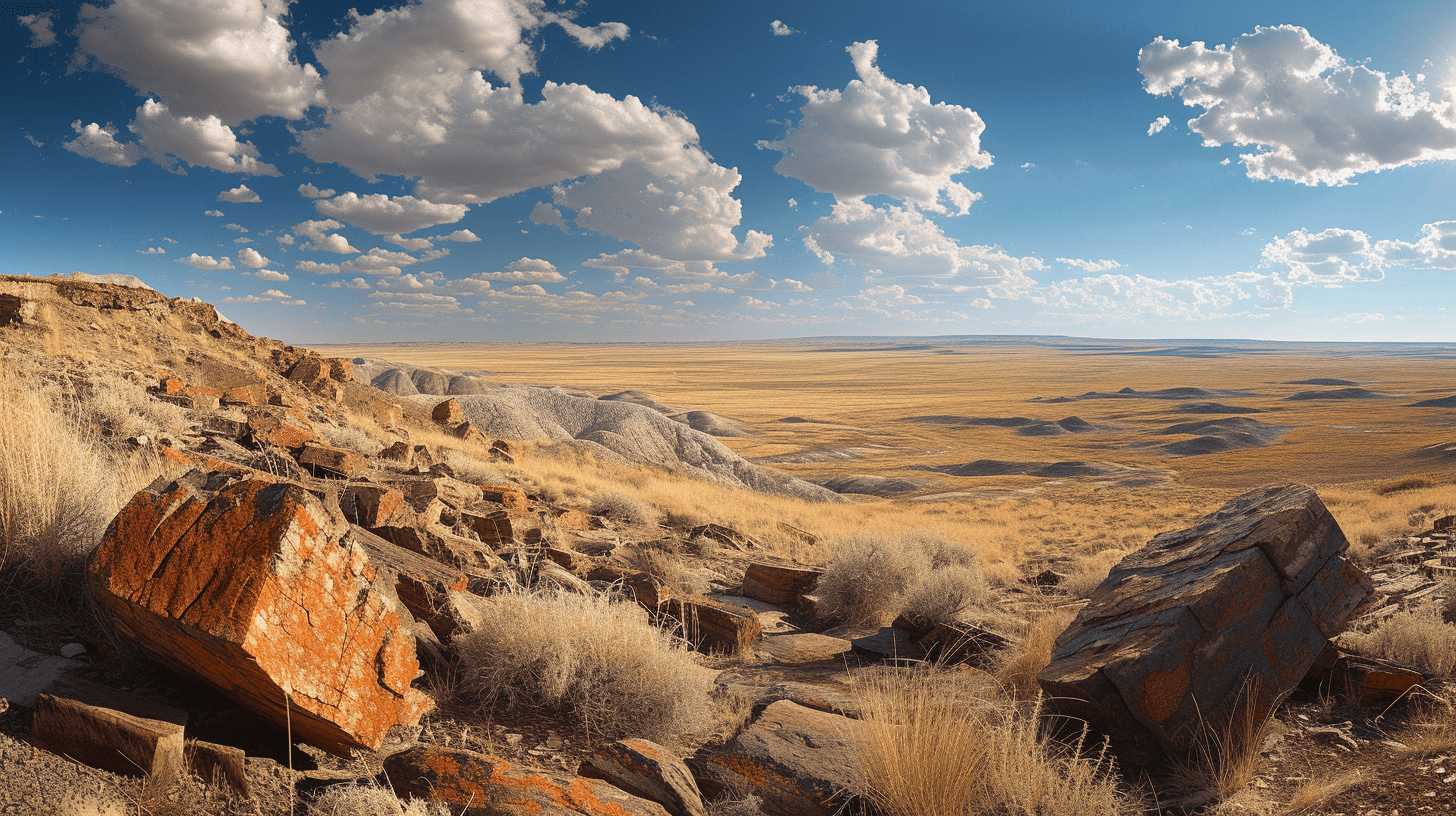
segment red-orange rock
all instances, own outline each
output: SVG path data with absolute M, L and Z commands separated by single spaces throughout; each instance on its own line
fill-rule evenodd
M 522 510 L 527 508 L 528 502 L 525 492 L 519 487 L 512 485 L 496 485 L 486 484 L 481 486 L 485 500 L 501 504 L 510 509 Z
M 247 406 L 266 405 L 267 401 L 266 386 L 260 382 L 232 387 L 224 391 L 221 398 L 221 403 L 225 405 Z
M 685 764 L 660 745 L 644 739 L 627 739 L 599 747 L 580 767 L 578 772 L 581 776 L 602 779 L 633 795 L 659 803 L 673 816 L 706 816 L 707 812 L 696 783 Z
M 515 767 L 505 760 L 467 750 L 428 745 L 420 745 L 387 757 L 383 764 L 384 773 L 396 795 L 432 800 L 450 805 L 451 812 L 470 816 L 668 816 L 661 805 L 632 795 L 602 781 L 582 777 L 564 778 Z
M 186 384 L 183 380 L 173 377 L 167 377 L 162 379 L 159 385 L 160 392 L 165 394 L 172 395 L 180 394 L 186 388 Z
M 376 585 L 377 573 L 343 517 L 297 485 L 192 471 L 175 481 L 159 480 L 137 494 L 115 518 L 88 565 L 88 586 L 99 614 L 118 635 L 141 646 L 173 670 L 202 679 L 247 708 L 320 748 L 345 756 L 353 749 L 378 750 L 388 728 L 398 723 L 413 724 L 433 703 L 410 685 L 418 669 L 413 637 L 402 622 L 389 591 Z
M 457 399 L 449 398 L 435 405 L 431 413 L 432 418 L 435 422 L 448 427 L 453 427 L 464 421 L 465 416 Z
M 585 530 L 590 527 L 591 517 L 579 510 L 569 509 L 563 511 L 556 516 L 557 525 L 562 528 L 570 529 Z

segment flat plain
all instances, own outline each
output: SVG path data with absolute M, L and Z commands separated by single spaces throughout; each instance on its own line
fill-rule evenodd
M 1099 341 L 1056 338 L 810 339 L 750 344 L 655 344 L 447 343 L 333 346 L 331 352 L 464 371 L 486 372 L 498 382 L 568 387 L 602 395 L 637 390 L 675 409 L 710 411 L 744 424 L 752 434 L 721 440 L 740 454 L 806 479 L 865 476 L 902 480 L 921 486 L 892 492 L 910 499 L 947 499 L 1019 492 L 1076 493 L 1091 486 L 1145 490 L 1189 488 L 1225 495 L 1268 482 L 1294 480 L 1329 487 L 1383 482 L 1421 472 L 1444 482 L 1456 469 L 1456 405 L 1411 407 L 1456 395 L 1456 347 L 1443 345 Z

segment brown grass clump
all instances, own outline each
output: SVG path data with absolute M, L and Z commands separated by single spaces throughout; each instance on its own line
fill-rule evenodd
M 0 373 L 0 430 L 0 573 L 15 569 L 52 591 L 59 588 L 65 576 L 95 548 L 112 517 L 131 496 L 158 473 L 158 464 L 142 455 L 108 449 L 84 418 L 84 406 L 39 380 L 7 371 Z
M 876 809 L 891 816 L 959 816 L 976 812 L 1033 816 L 1086 816 L 1140 812 L 1137 803 L 1118 792 L 1116 772 L 1105 752 L 1086 753 L 1080 745 L 1063 746 L 1045 739 L 1038 726 L 1039 705 L 1019 706 L 1003 700 L 989 680 L 958 672 L 926 668 L 866 673 L 858 678 L 856 690 L 862 701 L 867 735 L 854 747 L 865 779 L 865 794 Z
M 623 523 L 639 526 L 656 525 L 661 515 L 653 506 L 639 498 L 617 491 L 613 491 L 596 496 L 593 500 L 589 509 L 592 514 L 607 517 Z
M 308 816 L 448 816 L 449 810 L 445 805 L 417 800 L 401 801 L 389 788 L 371 782 L 342 784 L 330 786 L 308 806 Z
M 644 610 L 635 604 L 566 592 L 514 590 L 500 593 L 480 601 L 481 621 L 474 632 L 454 640 L 460 659 L 461 690 L 482 702 L 530 703 L 563 710 L 575 716 L 588 737 L 641 737 L 669 744 L 713 725 L 709 693 L 711 681 L 684 643 L 650 624 Z
M 1341 639 L 1354 651 L 1374 657 L 1380 657 L 1417 666 L 1443 677 L 1452 677 L 1456 672 L 1456 626 L 1443 622 L 1440 609 L 1433 604 L 1425 604 L 1417 608 L 1396 613 L 1380 623 L 1374 630 L 1368 633 L 1347 632 Z
M 1196 735 L 1192 755 L 1182 759 L 1179 776 L 1195 789 L 1207 793 L 1215 802 L 1230 804 L 1246 790 L 1261 766 L 1263 745 L 1269 733 L 1277 703 L 1262 711 L 1258 703 L 1260 697 L 1258 677 L 1250 677 L 1240 688 L 1228 722 L 1203 721 L 1201 731 Z
M 1319 813 L 1326 804 L 1336 797 L 1355 787 L 1364 781 L 1364 776 L 1359 769 L 1338 774 L 1332 777 L 1311 779 L 1301 784 L 1293 793 L 1281 812 L 1287 816 Z
M 817 612 L 822 617 L 859 623 L 884 624 L 902 612 L 907 595 L 924 582 L 931 568 L 931 559 L 924 549 L 905 537 L 875 537 L 860 535 L 840 540 L 832 545 L 835 554 L 819 580 L 815 591 L 820 599 Z
M 1376 486 L 1373 491 L 1378 496 L 1386 496 L 1395 493 L 1434 487 L 1435 483 L 1431 479 L 1421 476 L 1412 476 L 1385 482 Z
M 996 656 L 994 675 L 1005 691 L 1019 701 L 1035 700 L 1041 693 L 1036 677 L 1050 662 L 1056 638 L 1070 625 L 1076 614 L 1073 609 L 1045 609 L 1033 613 L 1020 631 L 1014 633 L 1020 637 Z
M 701 594 L 706 588 L 706 582 L 698 575 L 688 568 L 680 557 L 666 550 L 648 545 L 637 545 L 623 549 L 623 557 L 625 564 L 629 569 L 645 572 L 666 587 L 674 597 L 683 598 Z

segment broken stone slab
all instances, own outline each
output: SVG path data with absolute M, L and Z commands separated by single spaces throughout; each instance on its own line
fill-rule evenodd
M 463 510 L 459 513 L 461 521 L 478 536 L 481 542 L 488 545 L 498 545 L 512 543 L 515 535 L 511 520 L 507 511 L 484 512 Z
M 297 457 L 299 464 L 304 465 L 315 477 L 356 478 L 368 469 L 368 464 L 365 459 L 352 451 L 315 442 L 306 442 Z
M 384 758 L 383 772 L 392 790 L 401 798 L 415 798 L 446 804 L 456 816 L 655 816 L 668 816 L 660 804 L 638 797 L 600 780 L 578 776 L 569 778 L 523 769 L 499 758 L 467 750 L 433 745 L 418 745 Z
M 765 635 L 759 645 L 758 649 L 779 663 L 796 664 L 809 663 L 833 660 L 840 660 L 853 649 L 851 642 L 845 639 L 814 633 L 785 633 L 781 634 Z
M 703 793 L 711 797 L 724 790 L 747 792 L 762 797 L 762 812 L 768 816 L 832 816 L 848 805 L 863 783 L 853 744 L 869 727 L 860 721 L 812 709 L 785 699 L 768 705 L 759 716 L 724 748 L 698 754 L 695 764 Z
M 578 775 L 602 780 L 632 795 L 658 803 L 672 816 L 708 816 L 696 783 L 684 762 L 656 743 L 642 739 L 625 739 L 599 747 L 579 768 Z
M 707 653 L 744 653 L 752 650 L 761 640 L 762 630 L 758 616 L 750 610 L 701 598 L 680 600 L 669 598 L 664 605 L 667 615 L 678 621 L 686 638 L 697 650 Z
M 174 779 L 184 767 L 184 736 L 187 714 L 164 704 L 75 678 L 67 678 L 59 681 L 37 696 L 30 740 L 36 747 L 89 766 L 128 776 L 149 776 L 161 780 Z
M 746 568 L 741 587 L 741 595 L 774 604 L 798 606 L 803 596 L 812 592 L 824 571 L 820 570 L 763 563 L 752 563 Z
M 29 708 L 35 708 L 37 695 L 53 684 L 78 665 L 75 661 L 33 651 L 20 645 L 7 633 L 0 631 L 0 696 L 13 704 Z
M 1416 686 L 1431 681 L 1435 676 L 1417 667 L 1382 659 L 1342 654 L 1335 662 L 1329 673 L 1329 687 L 1364 703 L 1381 704 L 1393 702 L 1403 696 Z
M 493 463 L 516 465 L 522 465 L 525 461 L 525 449 L 520 443 L 506 440 L 495 440 L 490 443 L 488 452 L 489 460 Z
M 409 523 L 413 512 L 400 492 L 386 486 L 356 482 L 348 484 L 339 494 L 338 500 L 341 511 L 349 522 L 360 527 L 371 528 Z
M 891 626 L 881 628 L 873 633 L 851 639 L 851 645 L 854 652 L 872 658 L 882 660 L 923 660 L 926 656 L 926 650 L 914 640 L 913 633 L 901 628 Z
M 449 398 L 436 404 L 431 411 L 432 420 L 438 424 L 449 427 L 457 425 L 465 420 L 465 415 L 457 399 Z
M 706 538 L 726 546 L 739 550 L 757 549 L 759 544 L 744 534 L 730 527 L 714 523 L 707 523 L 690 529 L 690 538 Z
M 101 619 L 122 638 L 138 645 L 175 671 L 203 680 L 248 709 L 318 747 L 345 757 L 354 749 L 378 750 L 390 726 L 415 723 L 433 704 L 426 695 L 410 686 L 418 670 L 413 638 L 365 548 L 354 539 L 342 514 L 296 484 L 191 471 L 174 481 L 161 478 L 135 495 L 115 518 L 88 564 L 88 587 Z
M 1369 578 L 1346 559 L 1346 537 L 1311 487 L 1285 484 L 1249 491 L 1185 530 L 1162 534 L 1115 566 L 1056 644 L 1051 662 L 1037 677 L 1054 712 L 1084 721 L 1109 736 L 1125 758 L 1138 763 L 1187 754 L 1192 749 L 1204 722 L 1229 723 L 1239 708 L 1248 705 L 1261 717 L 1308 673 L 1330 637 L 1340 632 L 1372 587 Z
M 528 506 L 528 500 L 524 491 L 519 487 L 512 485 L 485 484 L 481 486 L 486 501 L 500 504 L 508 509 L 525 510 Z
M 246 775 L 245 763 L 246 753 L 239 748 L 195 740 L 187 740 L 185 746 L 185 758 L 187 770 L 205 783 L 221 782 L 242 798 L 252 798 L 251 786 Z

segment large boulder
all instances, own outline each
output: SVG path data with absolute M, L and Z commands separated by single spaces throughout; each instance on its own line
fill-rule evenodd
M 1068 629 L 1057 639 L 1051 662 L 1037 677 L 1056 712 L 1085 721 L 1111 737 L 1124 757 L 1141 763 L 1191 751 L 1205 726 L 1225 726 L 1246 705 L 1261 717 L 1306 675 L 1330 637 L 1340 632 L 1372 586 L 1365 574 L 1346 559 L 1347 538 L 1311 487 L 1289 485 L 1262 488 L 1242 495 L 1185 530 L 1162 534 L 1115 566 Z
M 160 479 L 138 493 L 114 519 L 88 565 L 89 589 L 100 615 L 118 635 L 140 646 L 174 670 L 203 680 L 247 708 L 318 747 L 347 757 L 352 749 L 377 750 L 391 725 L 412 724 L 433 705 L 427 696 L 410 686 L 418 670 L 413 637 L 397 610 L 395 598 L 337 508 L 328 508 L 301 486 L 259 478 L 233 478 L 194 470 L 174 481 Z

